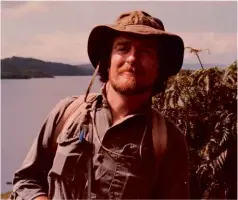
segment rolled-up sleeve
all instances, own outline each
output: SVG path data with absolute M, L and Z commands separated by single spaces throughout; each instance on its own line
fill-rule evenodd
M 167 149 L 163 160 L 160 167 L 157 188 L 157 194 L 159 199 L 189 199 L 189 163 L 188 150 L 185 137 L 179 129 L 171 122 L 167 120 L 168 143 Z
M 21 199 L 28 200 L 36 198 L 38 196 L 44 195 L 47 196 L 48 192 L 47 176 L 52 164 L 55 152 L 55 134 L 58 134 L 56 130 L 57 125 L 63 114 L 68 105 L 72 103 L 75 99 L 75 97 L 68 97 L 59 102 L 49 114 L 44 123 L 39 133 L 33 143 L 20 169 L 15 172 L 13 180 L 13 191 L 10 198 L 13 199 Z

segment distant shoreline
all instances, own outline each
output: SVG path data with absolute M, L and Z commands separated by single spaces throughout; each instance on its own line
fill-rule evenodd
M 73 76 L 71 77 L 80 76 L 93 76 L 90 74 L 91 75 L 87 74 L 89 75 L 68 75 L 60 76 L 56 76 L 48 77 L 50 76 L 40 77 L 1 77 L 1 80 L 7 80 L 5 79 L 9 80 L 13 80 L 11 79 L 18 80 L 26 80 L 33 79 L 48 78 L 53 78 L 60 77 L 64 77 Z
M 1 59 L 1 79 L 21 79 L 42 78 L 53 78 L 56 76 L 81 76 L 92 75 L 94 71 L 94 69 L 92 65 L 88 64 L 76 66 L 62 63 L 50 62 L 45 61 L 32 58 L 14 57 L 9 58 Z
M 14 57 L 1 59 L 1 79 L 14 79 L 23 80 L 35 78 L 53 78 L 56 76 L 92 76 L 95 70 L 91 63 L 78 65 L 73 65 L 62 63 L 53 62 L 49 62 L 33 58 L 28 58 L 20 57 L 12 56 Z M 196 70 L 201 69 L 200 63 L 195 64 L 183 63 L 181 70 Z M 207 64 L 203 64 L 204 69 L 214 67 L 224 67 L 224 64 Z

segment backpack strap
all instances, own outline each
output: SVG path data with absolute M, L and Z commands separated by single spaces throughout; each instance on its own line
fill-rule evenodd
M 165 119 L 159 111 L 153 108 L 152 109 L 152 138 L 156 159 L 157 163 L 157 167 L 158 166 L 165 152 L 167 145 L 167 130 L 166 126 Z M 75 119 L 73 115 L 77 115 L 77 113 L 85 109 L 87 105 L 88 104 L 84 102 L 84 95 L 81 95 L 76 98 L 66 109 L 64 113 L 56 127 L 55 132 L 53 135 L 53 143 L 55 146 L 54 150 L 56 150 L 57 144 L 56 142 L 59 135 L 64 130 L 73 122 L 73 119 Z M 88 102 L 92 102 L 97 97 L 97 93 L 90 93 L 87 98 Z
M 153 108 L 152 109 L 152 139 L 155 153 L 157 165 L 158 168 L 159 166 L 159 165 L 166 150 L 167 144 L 167 129 L 165 121 L 165 119 L 159 111 Z
M 63 114 L 58 123 L 55 129 L 55 131 L 53 135 L 53 150 L 56 151 L 57 145 L 57 139 L 60 134 L 72 123 L 74 118 L 73 115 L 75 116 L 76 115 L 81 111 L 85 109 L 89 102 L 92 102 L 97 96 L 97 94 L 95 93 L 90 93 L 87 98 L 87 103 L 85 102 L 84 101 L 85 96 L 83 95 L 78 96 L 66 109 Z

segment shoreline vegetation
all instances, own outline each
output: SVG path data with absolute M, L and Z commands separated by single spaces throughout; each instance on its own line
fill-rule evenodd
M 1 194 L 1 199 L 8 199 L 10 197 L 11 193 L 11 191 Z
M 21 79 L 42 78 L 53 78 L 56 76 L 83 76 L 92 75 L 94 70 L 92 66 L 90 64 L 74 65 L 60 63 L 54 62 L 48 62 L 37 59 L 32 58 L 14 57 L 16 56 L 9 58 L 1 59 L 1 79 Z
M 154 96 L 152 100 L 153 106 L 157 108 L 167 117 L 171 120 L 181 129 L 185 136 L 187 141 L 190 161 L 190 199 L 237 199 L 237 61 L 232 64 L 224 68 L 213 67 L 208 69 L 188 70 L 182 70 L 176 75 L 170 78 L 168 81 L 165 93 Z

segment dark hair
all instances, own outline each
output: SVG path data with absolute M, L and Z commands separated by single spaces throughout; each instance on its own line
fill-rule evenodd
M 159 74 L 156 80 L 155 81 L 152 92 L 152 95 L 155 96 L 155 95 L 165 91 L 167 84 L 168 77 L 159 72 Z
M 108 81 L 109 77 L 109 73 L 110 61 L 111 53 L 113 42 L 115 38 L 118 34 L 115 33 L 111 39 L 105 43 L 104 48 L 102 52 L 103 52 L 100 56 L 101 59 L 100 60 L 99 72 L 98 73 L 100 77 L 100 81 L 104 83 L 105 83 Z M 166 73 L 162 69 L 164 68 L 160 67 L 162 63 L 160 63 L 161 58 L 160 60 L 159 58 L 158 69 L 158 75 L 157 79 L 156 79 L 153 87 L 152 94 L 153 96 L 157 94 L 165 91 L 167 83 L 168 77 Z M 161 55 L 160 51 L 158 51 L 158 54 Z

